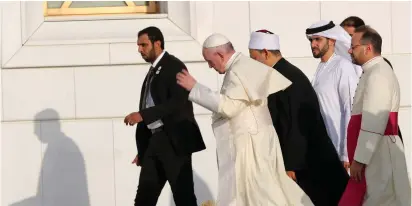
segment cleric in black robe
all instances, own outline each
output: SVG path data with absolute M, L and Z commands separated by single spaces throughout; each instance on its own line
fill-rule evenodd
M 292 81 L 292 85 L 285 90 L 273 94 L 268 97 L 268 104 L 274 125 L 278 134 L 286 169 L 289 176 L 294 179 L 312 200 L 316 206 L 336 206 L 338 203 L 344 191 L 349 178 L 348 174 L 339 158 L 337 153 L 329 137 L 321 114 L 318 100 L 315 92 L 309 80 L 304 73 L 281 56 L 278 36 L 266 30 L 260 30 L 252 33 L 249 45 L 250 57 L 275 69 L 287 78 Z

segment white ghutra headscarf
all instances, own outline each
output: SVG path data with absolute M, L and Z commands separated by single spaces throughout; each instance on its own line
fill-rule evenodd
M 350 61 L 352 61 L 348 51 L 350 49 L 351 41 L 351 37 L 341 26 L 337 25 L 334 24 L 333 21 L 328 22 L 328 21 L 321 20 L 313 24 L 307 29 L 306 30 L 306 34 L 308 39 L 312 36 L 320 36 L 336 40 L 335 47 L 335 52 L 336 54 L 346 58 Z
M 306 35 L 309 40 L 312 36 L 320 36 L 336 40 L 335 47 L 335 52 L 336 54 L 345 58 L 351 62 L 352 62 L 352 58 L 348 52 L 350 48 L 351 44 L 351 37 L 340 25 L 336 25 L 331 21 L 329 21 L 321 20 L 313 24 L 307 29 L 306 30 Z M 360 76 L 361 72 L 357 65 L 353 65 L 355 66 L 356 73 Z

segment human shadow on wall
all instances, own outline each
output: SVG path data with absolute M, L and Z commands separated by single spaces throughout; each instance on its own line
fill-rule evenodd
M 42 149 L 44 155 L 41 168 L 36 195 L 21 201 L 14 203 L 9 206 L 90 206 L 85 163 L 83 156 L 79 148 L 73 140 L 61 131 L 58 113 L 52 109 L 46 109 L 36 114 L 34 119 L 37 121 L 47 119 L 47 121 L 41 121 L 41 127 L 35 127 L 34 133 L 43 144 Z
M 193 177 L 195 194 L 197 199 L 197 205 L 202 205 L 202 203 L 203 203 L 210 200 L 214 202 L 214 198 L 210 189 L 205 181 L 194 171 L 193 172 Z M 171 193 L 170 202 L 170 206 L 175 206 L 174 200 L 172 195 Z

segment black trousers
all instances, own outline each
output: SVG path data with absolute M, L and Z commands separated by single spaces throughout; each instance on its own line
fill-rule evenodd
M 324 188 L 324 184 L 321 183 L 321 180 L 317 180 L 310 177 L 307 171 L 299 171 L 295 172 L 297 180 L 297 183 L 301 188 L 310 198 L 315 206 L 337 206 L 340 198 L 336 198 L 336 195 Z
M 150 139 L 149 145 L 141 165 L 141 169 L 138 188 L 135 200 L 135 206 L 156 206 L 158 199 L 167 180 L 171 188 L 176 206 L 197 206 L 197 201 L 194 191 L 194 187 L 192 166 L 191 155 L 179 156 L 175 153 L 168 137 L 164 132 L 156 132 Z

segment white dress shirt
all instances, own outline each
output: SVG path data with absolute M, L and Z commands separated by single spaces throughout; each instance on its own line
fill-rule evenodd
M 149 88 L 147 96 L 145 108 L 149 108 L 155 106 L 155 104 L 152 98 L 152 96 Z M 163 126 L 163 122 L 160 120 L 158 120 L 146 126 L 150 129 L 155 129 L 160 127 Z M 153 63 L 151 67 L 155 68 L 163 56 L 164 56 L 165 52 L 164 50 L 156 59 Z M 148 85 L 150 88 L 151 82 Z M 154 75 L 156 75 L 155 73 Z

